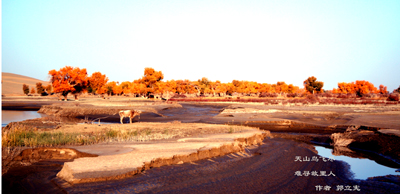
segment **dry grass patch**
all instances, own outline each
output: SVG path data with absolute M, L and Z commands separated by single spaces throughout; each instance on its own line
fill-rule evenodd
M 93 144 L 101 142 L 114 142 L 137 141 L 144 141 L 170 139 L 207 134 L 230 133 L 240 132 L 252 129 L 251 127 L 226 125 L 222 125 L 195 123 L 185 123 L 174 122 L 170 123 L 147 123 L 121 124 L 105 124 L 101 125 L 91 124 L 71 124 L 63 125 L 59 128 L 51 131 L 41 131 L 24 128 L 16 128 L 2 133 L 2 147 L 13 147 L 17 146 L 30 147 L 55 146 L 64 145 L 84 145 Z

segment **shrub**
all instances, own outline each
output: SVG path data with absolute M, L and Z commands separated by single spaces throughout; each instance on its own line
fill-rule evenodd
M 319 101 L 318 97 L 312 94 L 309 94 L 306 99 L 308 99 L 306 100 L 310 103 L 315 103 Z
M 37 93 L 42 95 L 42 97 L 45 91 L 45 89 L 42 84 L 43 83 L 38 82 L 37 84 L 36 82 L 36 87 Z
M 399 94 L 397 93 L 393 93 L 391 94 L 390 94 L 386 100 L 389 101 L 399 101 Z
M 298 96 L 298 94 L 296 93 L 289 93 L 285 96 L 292 98 L 294 98 Z
M 400 93 L 400 85 L 398 88 L 393 91 L 393 93 Z
M 370 98 L 373 96 L 369 93 L 365 93 L 367 94 L 361 94 L 361 97 L 364 98 Z
M 260 93 L 259 97 L 276 97 L 279 95 L 275 93 L 270 93 L 262 92 L 264 93 Z
M 182 94 L 178 94 L 176 92 L 172 98 L 186 98 L 187 96 Z
M 326 93 L 321 93 L 316 96 L 320 97 L 334 97 L 334 95 L 333 94 L 329 92 L 324 92 Z

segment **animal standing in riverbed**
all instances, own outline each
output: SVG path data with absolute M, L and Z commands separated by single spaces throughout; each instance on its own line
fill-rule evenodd
M 138 118 L 140 119 L 140 114 L 143 113 L 139 110 L 121 110 L 123 111 L 119 111 L 120 119 L 121 124 L 123 124 L 123 118 L 125 117 L 129 117 L 130 119 L 130 123 L 132 123 L 132 120 L 135 116 L 139 116 Z

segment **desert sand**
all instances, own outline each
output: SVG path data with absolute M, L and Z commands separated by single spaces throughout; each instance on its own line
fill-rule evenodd
M 41 84 L 42 82 L 43 86 L 46 86 L 50 83 L 45 81 L 29 77 L 11 73 L 2 72 L 2 95 L 12 96 L 13 95 L 24 95 L 22 88 L 23 84 L 27 84 L 30 88 L 34 87 L 36 91 L 36 83 L 40 82 Z

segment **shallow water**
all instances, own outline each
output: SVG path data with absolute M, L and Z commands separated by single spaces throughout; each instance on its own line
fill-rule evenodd
M 4 127 L 11 122 L 16 122 L 25 120 L 30 119 L 32 119 L 44 117 L 46 116 L 45 114 L 37 113 L 37 111 L 22 111 L 6 110 L 2 110 L 2 127 Z
M 315 146 L 315 147 L 318 152 L 318 154 L 324 157 L 330 158 L 334 158 L 336 160 L 340 160 L 345 162 L 349 164 L 350 168 L 354 175 L 355 180 L 356 179 L 366 179 L 369 177 L 379 176 L 394 175 L 400 175 L 400 172 L 394 172 L 398 169 L 389 167 L 379 164 L 372 160 L 365 158 L 354 158 L 347 156 L 342 155 L 338 156 L 334 156 L 332 153 L 332 149 L 327 148 L 320 146 Z

